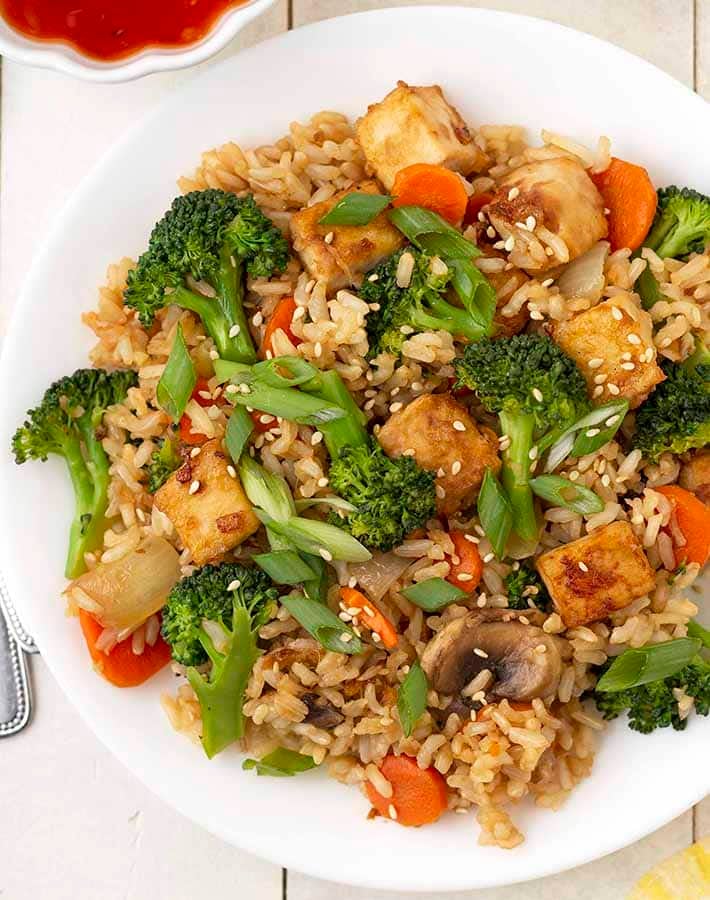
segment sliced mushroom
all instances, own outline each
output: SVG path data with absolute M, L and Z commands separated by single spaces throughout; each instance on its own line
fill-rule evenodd
M 429 642 L 422 656 L 421 663 L 432 688 L 443 694 L 459 695 L 483 669 L 491 670 L 496 680 L 487 692 L 497 697 L 520 701 L 525 701 L 554 694 L 558 686 L 562 669 L 559 639 L 547 634 L 540 628 L 511 617 L 511 611 L 493 609 L 472 612 L 449 623 Z
M 308 707 L 309 711 L 304 720 L 306 723 L 325 730 L 333 729 L 343 722 L 345 717 L 328 701 L 324 698 L 314 693 L 304 693 L 300 698 Z

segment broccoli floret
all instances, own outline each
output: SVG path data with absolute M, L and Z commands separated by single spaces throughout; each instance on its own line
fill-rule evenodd
M 454 362 L 459 385 L 473 390 L 487 409 L 498 414 L 503 434 L 510 438 L 509 446 L 503 453 L 502 481 L 513 507 L 515 531 L 525 540 L 534 540 L 538 532 L 529 480 L 533 446 L 540 456 L 568 426 L 588 412 L 590 407 L 585 379 L 575 363 L 549 338 L 537 335 L 520 334 L 506 339 L 484 339 L 466 346 L 463 357 Z
M 100 369 L 82 369 L 51 384 L 38 406 L 28 411 L 28 417 L 12 438 L 12 449 L 17 463 L 21 464 L 30 459 L 45 461 L 51 453 L 65 458 L 75 493 L 75 513 L 71 528 L 65 573 L 68 578 L 75 578 L 85 570 L 84 554 L 100 545 L 105 525 L 105 513 L 108 505 L 109 461 L 101 443 L 101 429 L 104 413 L 109 406 L 123 401 L 129 388 L 137 384 L 137 377 L 134 371 L 123 370 L 110 373 Z
M 521 564 L 518 569 L 510 572 L 504 580 L 506 590 L 508 594 L 508 607 L 517 610 L 530 609 L 530 602 L 539 609 L 545 610 L 550 602 L 550 598 L 546 588 L 537 572 L 527 564 Z
M 289 256 L 288 245 L 282 234 L 261 211 L 250 194 L 242 198 L 224 191 L 212 189 L 193 192 L 175 199 L 170 209 L 153 228 L 147 251 L 140 257 L 137 268 L 130 272 L 124 297 L 127 305 L 136 309 L 144 326 L 149 327 L 159 309 L 171 303 L 195 312 L 201 318 L 221 357 L 240 362 L 254 362 L 256 357 L 242 303 L 246 273 L 253 277 L 269 277 L 285 268 Z M 208 282 L 215 292 L 216 297 L 206 297 L 187 286 L 187 277 Z
M 674 676 L 618 692 L 595 691 L 593 695 L 595 703 L 605 719 L 613 719 L 628 709 L 628 724 L 631 729 L 643 733 L 649 733 L 656 729 L 671 726 L 676 730 L 684 730 L 688 720 L 680 717 L 677 700 L 672 690 L 680 687 L 689 695 L 695 697 L 695 711 L 706 717 L 710 709 L 710 666 L 699 656 Z M 609 663 L 600 671 L 600 675 L 609 667 Z
M 163 611 L 162 635 L 172 649 L 173 658 L 179 663 L 186 666 L 196 666 L 207 661 L 208 656 L 202 642 L 202 624 L 204 620 L 221 623 L 228 629 L 232 627 L 233 600 L 234 589 L 230 590 L 230 585 L 239 585 L 240 594 L 247 598 L 274 599 L 277 595 L 270 579 L 259 569 L 249 568 L 236 564 L 223 563 L 219 565 L 207 565 L 179 581 L 171 591 Z
M 168 435 L 163 441 L 159 449 L 152 453 L 148 469 L 147 489 L 151 494 L 156 492 L 167 480 L 170 476 L 182 463 L 182 458 L 178 451 L 176 442 Z
M 473 320 L 465 309 L 451 304 L 445 298 L 451 284 L 453 272 L 449 267 L 442 273 L 438 272 L 429 255 L 410 247 L 392 255 L 375 269 L 364 281 L 359 293 L 361 298 L 369 304 L 379 304 L 379 308 L 369 313 L 366 321 L 370 355 L 386 352 L 398 355 L 408 335 L 402 332 L 402 327 L 416 331 L 443 330 L 472 341 L 478 340 L 486 334 L 485 330 Z M 409 284 L 405 289 L 397 284 L 397 272 L 401 256 L 406 252 L 414 257 L 414 266 Z
M 633 439 L 634 447 L 640 450 L 647 460 L 655 462 L 664 451 L 679 454 L 692 449 L 704 447 L 710 442 L 710 365 L 703 363 L 677 364 L 668 361 L 661 364 L 666 378 L 640 407 L 636 415 L 636 429 Z
M 653 225 L 643 245 L 650 248 L 662 258 L 684 258 L 694 252 L 702 252 L 706 244 L 710 239 L 710 198 L 692 189 L 669 186 L 658 191 L 658 205 Z M 658 283 L 650 269 L 646 268 L 637 282 L 637 289 L 646 308 L 650 308 L 661 296 Z
M 386 551 L 401 543 L 406 536 L 424 524 L 435 512 L 435 474 L 421 469 L 411 457 L 388 458 L 380 445 L 373 441 L 356 447 L 344 447 L 331 464 L 329 474 L 330 484 L 334 491 L 355 506 L 356 510 L 348 514 L 345 520 L 335 511 L 330 513 L 331 522 L 346 527 L 352 535 L 369 547 Z
M 171 646 L 175 660 L 189 666 L 187 677 L 200 703 L 202 716 L 202 741 L 206 754 L 211 758 L 244 735 L 243 698 L 250 673 L 260 653 L 257 644 L 258 629 L 271 618 L 277 593 L 269 578 L 259 570 L 232 563 L 219 565 L 208 565 L 180 581 L 171 592 L 163 612 L 162 635 Z M 208 675 L 204 677 L 194 666 L 211 659 L 212 667 Z

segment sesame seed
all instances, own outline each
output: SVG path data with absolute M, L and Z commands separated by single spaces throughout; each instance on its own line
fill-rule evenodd
M 610 394 L 615 395 L 619 395 L 620 391 L 620 389 L 617 385 L 613 383 L 608 383 L 607 388 Z
M 253 325 L 259 327 L 263 322 L 263 314 L 259 311 L 253 316 L 252 321 Z
M 340 640 L 344 643 L 348 643 L 352 640 L 352 636 L 351 634 L 347 632 L 343 632 L 340 636 Z
M 514 249 L 515 243 L 515 239 L 513 235 L 510 235 L 505 241 L 504 246 L 505 252 L 510 252 Z
M 614 306 L 612 308 L 612 315 L 617 321 L 621 321 L 623 318 L 623 313 L 618 307 Z
M 605 216 L 609 215 L 610 213 L 610 209 L 606 207 L 604 207 L 603 212 Z
M 212 399 L 212 397 L 211 392 L 207 391 L 199 391 L 197 395 L 203 399 Z
M 604 474 L 601 479 L 602 485 L 605 487 L 609 487 L 611 483 L 611 480 L 609 475 L 608 474 Z
M 316 342 L 314 346 L 314 354 L 316 358 L 320 358 L 322 354 L 322 347 L 321 342 Z
M 395 387 L 391 389 L 390 394 L 391 398 L 397 395 L 400 391 L 400 387 L 399 386 L 395 386 Z
M 508 436 L 504 436 L 499 443 L 499 448 L 502 453 L 509 448 L 511 444 L 511 438 Z
M 269 424 L 274 422 L 274 416 L 269 414 L 263 414 L 259 416 L 259 422 L 262 424 Z
M 509 190 L 508 195 L 508 200 L 511 201 L 515 200 L 519 196 L 520 192 L 519 187 L 514 187 Z
M 453 423 L 453 429 L 460 432 L 466 432 L 466 427 L 463 422 L 459 420 L 455 420 Z
M 348 585 L 350 588 L 354 588 L 357 584 L 357 579 L 355 576 L 351 576 L 348 581 Z
M 343 611 L 338 614 L 339 619 L 344 622 L 350 622 L 352 617 L 351 617 L 347 612 Z
M 299 306 L 295 310 L 292 317 L 292 321 L 296 321 L 305 316 L 306 311 L 305 307 Z
M 319 554 L 324 560 L 328 562 L 332 561 L 333 557 L 332 553 L 325 548 L 319 548 Z
M 531 215 L 527 217 L 525 222 L 527 229 L 532 232 L 536 228 L 537 222 L 535 216 Z
M 530 621 L 526 616 L 522 615 L 519 617 L 519 621 L 526 625 L 530 625 Z
M 479 540 L 474 536 L 470 534 L 466 533 L 464 536 L 464 539 L 472 543 L 479 543 Z
M 394 820 L 397 820 L 398 816 L 396 809 L 393 804 L 389 804 L 388 809 L 389 817 Z
M 404 675 L 408 674 L 410 670 L 410 666 L 408 665 L 404 665 L 401 670 Z
M 380 635 L 376 632 L 373 631 L 371 635 L 372 639 L 375 643 L 380 643 L 381 639 Z
M 576 470 L 572 470 L 569 474 L 569 480 L 574 482 L 575 481 L 580 477 L 580 473 Z
M 376 282 L 379 278 L 379 274 L 375 272 L 370 275 L 369 275 L 367 280 L 372 283 Z
M 593 393 L 593 397 L 598 397 L 602 395 L 604 390 L 603 386 L 599 385 L 600 386 L 595 387 Z
M 533 460 L 537 459 L 538 453 L 538 448 L 537 446 L 533 446 L 530 450 L 528 454 L 528 459 Z
M 334 233 L 331 231 L 325 235 L 324 240 L 326 244 L 331 244 L 334 238 Z
M 477 215 L 477 220 L 480 222 L 485 222 L 486 218 L 484 213 L 480 210 Z
M 554 251 L 553 251 L 552 247 L 546 246 L 545 251 L 546 255 L 550 257 L 554 255 Z
M 492 561 L 495 557 L 495 554 L 492 552 L 490 552 L 484 556 L 482 561 L 484 562 L 482 563 L 488 563 Z
M 541 321 L 544 319 L 544 315 L 540 312 L 535 310 L 530 312 L 530 317 L 532 320 Z
M 543 395 L 540 389 L 536 387 L 532 389 L 532 394 L 535 400 L 539 402 L 543 402 Z
M 328 485 L 329 481 L 327 477 L 320 477 L 317 482 L 317 486 L 321 488 L 325 487 Z
M 399 402 L 392 403 L 389 408 L 390 413 L 395 413 L 402 409 L 403 407 L 403 403 L 398 401 Z
M 483 537 L 485 536 L 485 532 L 483 528 L 480 524 L 477 524 L 473 526 L 478 535 L 479 535 Z
M 625 362 L 621 364 L 621 368 L 627 371 L 633 371 L 635 368 L 635 364 L 632 362 Z
M 641 341 L 640 337 L 636 334 L 631 331 L 627 336 L 627 340 L 634 345 L 640 345 Z
M 585 432 L 586 436 L 591 438 L 596 436 L 600 433 L 600 429 L 598 428 L 590 428 Z
M 608 378 L 607 374 L 601 373 L 594 376 L 594 383 L 597 385 L 604 384 Z
M 136 515 L 139 520 L 139 521 L 144 523 L 146 520 L 146 515 L 145 513 L 142 509 L 138 508 L 136 510 Z
M 435 487 L 436 496 L 440 499 L 444 499 L 446 495 L 446 491 L 441 485 L 437 484 Z
M 499 240 L 501 241 L 498 241 L 493 244 L 493 248 L 499 250 L 503 250 L 505 247 L 505 241 Z
M 251 392 L 251 390 L 248 384 L 241 384 L 240 386 L 239 384 L 239 389 L 240 393 L 247 395 Z
M 235 468 L 231 465 L 227 465 L 227 470 L 228 474 L 231 478 L 236 479 L 237 475 Z
M 632 356 L 630 352 L 626 351 L 626 352 L 622 353 L 621 358 L 623 360 L 631 360 Z
M 485 594 L 481 594 L 478 599 L 477 598 L 476 604 L 478 608 L 484 608 L 486 604 L 487 600 L 487 599 Z
M 467 582 L 473 580 L 473 575 L 466 573 L 459 573 L 456 577 L 458 581 Z
M 228 384 L 225 388 L 225 393 L 230 394 L 238 393 L 239 391 L 239 386 L 234 384 Z
M 462 466 L 461 461 L 457 460 L 452 464 L 451 469 L 452 476 L 453 475 L 457 475 L 461 470 Z
M 238 324 L 234 324 L 230 329 L 228 334 L 231 339 L 239 335 L 241 330 L 240 326 Z
M 485 693 L 483 690 L 479 690 L 479 691 L 474 694 L 473 693 L 472 699 L 473 701 L 478 702 L 483 702 L 485 698 Z
M 416 382 L 412 382 L 411 387 L 410 385 L 412 391 L 419 392 L 423 390 L 423 386 L 421 382 L 420 382 L 414 381 Z
M 543 654 L 547 652 L 547 648 L 545 644 L 540 644 L 535 647 L 535 652 L 541 654 Z
M 552 278 L 548 278 L 541 282 L 541 286 L 545 288 L 549 287 L 554 283 L 554 279 Z
M 599 357 L 591 359 L 588 363 L 588 368 L 595 369 L 599 367 L 604 364 L 604 359 Z
M 413 457 L 415 456 L 415 452 L 414 448 L 408 448 L 404 450 L 402 455 L 408 457 Z
M 376 402 L 374 398 L 371 399 L 365 402 L 364 407 L 363 407 L 365 411 L 369 411 L 372 410 Z
M 241 582 L 239 579 L 235 579 L 228 584 L 227 591 L 235 591 L 241 587 Z
M 201 453 L 201 447 L 194 447 L 190 452 L 190 457 L 194 459 L 195 458 Z
M 211 349 L 209 352 L 209 357 L 213 360 L 219 359 L 219 354 L 215 349 Z
M 200 480 L 195 480 L 190 484 L 189 491 L 189 495 L 193 495 L 199 491 L 200 487 Z
M 345 610 L 354 618 L 355 618 L 359 615 L 360 611 L 361 611 L 359 607 L 350 607 Z
M 315 431 L 312 436 L 310 442 L 312 446 L 315 446 L 322 442 L 323 438 L 323 434 L 319 431 Z
M 379 311 L 381 307 L 379 303 L 373 303 L 369 304 L 369 309 L 374 312 L 375 312 Z
M 474 647 L 474 654 L 480 657 L 485 659 L 488 658 L 488 654 L 483 650 L 480 648 L 476 647 L 475 649 Z
M 363 611 L 366 615 L 370 617 L 374 617 L 375 614 L 374 611 L 367 605 L 363 607 Z
M 491 226 L 489 226 L 486 230 L 486 235 L 491 239 L 495 237 L 496 233 L 495 229 Z
M 579 569 L 583 572 L 585 572 L 585 573 L 589 571 L 588 567 L 583 561 L 579 561 L 578 564 Z

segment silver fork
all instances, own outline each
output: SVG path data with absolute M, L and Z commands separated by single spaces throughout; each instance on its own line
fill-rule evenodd
M 30 722 L 32 707 L 32 700 L 27 656 L 39 652 L 32 638 L 22 625 L 9 595 L 6 585 L 0 574 L 0 738 L 10 736 L 22 730 Z

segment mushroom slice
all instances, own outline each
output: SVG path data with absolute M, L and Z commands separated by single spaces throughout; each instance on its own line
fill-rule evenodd
M 330 730 L 336 727 L 344 721 L 345 717 L 326 699 L 314 693 L 308 693 L 302 694 L 300 698 L 307 706 L 309 711 L 304 720 L 305 723 L 313 725 L 321 729 Z
M 488 692 L 497 697 L 520 701 L 525 701 L 554 694 L 559 684 L 562 666 L 558 639 L 539 628 L 511 617 L 511 611 L 498 609 L 472 612 L 449 623 L 427 645 L 420 661 L 432 688 L 443 694 L 459 694 L 481 670 L 490 668 L 496 680 Z

